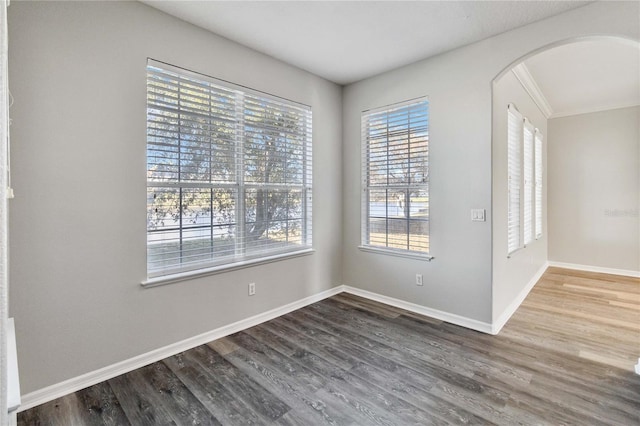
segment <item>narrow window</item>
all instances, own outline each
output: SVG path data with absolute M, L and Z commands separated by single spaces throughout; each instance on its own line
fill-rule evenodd
M 425 97 L 381 108 L 362 112 L 362 169 L 363 185 L 362 208 L 362 244 L 364 248 L 371 248 L 426 256 L 429 252 L 429 124 L 428 101 Z
M 310 107 L 224 82 L 176 67 L 150 60 L 147 67 L 147 270 L 150 278 L 234 264 L 303 250 L 311 247 L 311 111 Z
M 535 236 L 538 240 L 542 235 L 542 210 L 543 170 L 543 163 L 542 152 L 543 136 L 541 132 L 536 129 L 535 136 L 535 195 L 534 199 L 535 205 Z
M 524 125 L 523 154 L 524 190 L 523 198 L 524 206 L 523 218 L 524 228 L 524 245 L 530 244 L 533 240 L 533 211 L 534 171 L 534 129 L 532 124 L 525 118 Z
M 521 229 L 520 208 L 522 159 L 521 150 L 523 138 L 523 118 L 514 105 L 509 105 L 508 110 L 508 138 L 507 142 L 508 170 L 508 227 L 507 231 L 508 235 L 508 254 L 512 253 L 522 246 L 520 238 Z

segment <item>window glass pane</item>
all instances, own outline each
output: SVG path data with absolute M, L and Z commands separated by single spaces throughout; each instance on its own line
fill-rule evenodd
M 429 220 L 429 204 L 428 189 L 419 189 L 410 192 L 410 207 L 409 209 L 411 218 L 416 219 Z
M 402 249 L 407 250 L 408 248 L 408 234 L 409 236 L 408 227 L 408 220 L 404 219 L 388 218 L 388 228 L 387 232 L 388 236 L 388 248 Z
M 409 228 L 409 250 L 429 252 L 429 205 L 428 190 L 418 190 L 411 192 L 409 204 L 410 219 Z
M 255 189 L 246 189 L 245 203 L 246 219 L 245 242 L 247 250 L 257 251 L 269 249 L 285 248 L 302 244 L 303 232 L 303 199 L 301 190 Z
M 235 226 L 235 209 L 236 191 L 225 189 L 187 189 L 177 190 L 173 188 L 149 188 L 148 192 L 147 241 L 149 266 L 151 270 L 182 267 L 192 263 L 206 261 L 234 254 Z
M 367 229 L 368 243 L 372 245 L 386 247 L 387 241 L 386 235 L 387 233 L 387 223 L 386 218 L 389 211 L 400 214 L 401 210 L 393 200 L 387 201 L 387 190 L 369 190 L 368 205 Z
M 429 252 L 429 221 L 422 219 L 413 220 L 413 218 L 410 222 L 409 249 L 415 251 L 422 251 Z

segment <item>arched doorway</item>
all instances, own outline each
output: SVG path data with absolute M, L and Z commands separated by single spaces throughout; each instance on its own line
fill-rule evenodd
M 640 201 L 640 47 L 637 41 L 616 37 L 588 37 L 559 42 L 534 51 L 517 60 L 499 74 L 493 82 L 493 134 L 492 149 L 494 312 L 501 312 L 508 303 L 530 289 L 510 288 L 510 284 L 535 275 L 542 265 L 550 265 L 637 277 L 640 269 L 640 220 L 638 212 Z M 529 127 L 542 135 L 541 199 L 536 201 L 536 151 L 526 156 L 524 145 L 516 155 L 520 167 L 516 195 L 512 195 L 508 126 L 508 105 L 514 108 Z M 621 312 L 604 320 L 633 332 L 632 313 L 624 311 L 624 301 L 620 300 Z M 616 356 L 601 355 L 613 365 L 631 363 L 638 353 L 615 350 Z M 519 226 L 517 246 L 509 248 L 510 213 Z M 596 289 L 586 291 L 594 297 L 618 294 L 625 298 L 620 288 Z M 519 200 L 515 214 L 509 204 L 516 196 Z M 537 232 L 536 219 L 540 219 L 541 233 Z M 601 304 L 610 305 L 610 299 L 604 298 Z M 595 283 L 600 277 L 585 278 Z M 536 233 L 526 235 L 532 227 Z M 532 288 L 537 279 L 529 282 Z

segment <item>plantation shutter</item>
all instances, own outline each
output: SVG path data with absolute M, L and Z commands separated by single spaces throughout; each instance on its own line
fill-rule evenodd
M 543 169 L 542 146 L 543 140 L 543 136 L 541 132 L 536 129 L 535 136 L 535 195 L 534 199 L 535 207 L 535 234 L 536 240 L 542 236 L 542 209 Z
M 508 242 L 508 253 L 511 253 L 521 247 L 520 238 L 520 203 L 522 159 L 521 155 L 521 151 L 523 136 L 523 121 L 522 116 L 514 106 L 510 104 L 507 111 L 508 115 L 507 153 L 508 171 L 508 222 L 507 226 Z
M 526 118 L 524 122 L 523 161 L 524 183 L 524 244 L 527 245 L 533 241 L 533 191 L 534 177 L 533 173 L 534 169 L 534 129 L 532 124 Z

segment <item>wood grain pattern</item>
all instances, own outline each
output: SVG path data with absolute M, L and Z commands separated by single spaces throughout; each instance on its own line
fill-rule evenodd
M 550 268 L 498 336 L 487 335 L 348 294 L 343 293 L 249 329 L 196 348 L 18 414 L 19 425 L 301 425 L 447 425 L 451 424 L 550 425 L 640 425 L 640 378 L 630 369 L 640 354 L 640 279 Z

